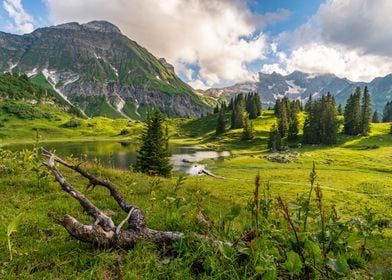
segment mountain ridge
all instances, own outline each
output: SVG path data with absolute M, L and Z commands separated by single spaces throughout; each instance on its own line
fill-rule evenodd
M 39 28 L 29 34 L 17 35 L 0 32 L 0 72 L 10 71 L 27 74 L 30 78 L 42 73 L 55 90 L 68 102 L 76 106 L 86 113 L 95 111 L 89 117 L 100 115 L 100 110 L 90 110 L 91 104 L 97 105 L 96 100 L 103 98 L 104 102 L 98 103 L 103 106 L 112 108 L 113 116 L 141 117 L 157 107 L 165 114 L 173 117 L 188 116 L 199 116 L 210 111 L 209 100 L 195 91 L 175 74 L 174 69 L 166 60 L 158 59 L 136 42 L 123 35 L 118 27 L 106 21 L 94 21 L 83 24 L 72 22 L 50 27 Z
M 224 88 L 212 88 L 201 92 L 207 95 L 216 98 L 224 98 L 229 99 L 238 93 L 257 92 L 260 96 L 265 107 L 272 106 L 278 98 L 287 96 L 291 99 L 299 99 L 305 103 L 311 94 L 313 98 L 330 92 L 334 95 L 338 104 L 344 105 L 350 94 L 354 92 L 356 86 L 358 86 L 362 88 L 367 85 L 372 95 L 372 103 L 373 109 L 377 109 L 380 114 L 386 102 L 391 101 L 392 91 L 392 74 L 385 75 L 384 77 L 377 77 L 369 82 L 355 82 L 345 78 L 341 78 L 331 73 L 319 74 L 306 73 L 296 70 L 289 74 L 283 75 L 275 72 L 268 74 L 259 72 L 257 81 L 244 82 L 235 84 Z

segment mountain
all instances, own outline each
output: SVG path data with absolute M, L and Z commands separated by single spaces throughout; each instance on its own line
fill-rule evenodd
M 174 72 L 174 68 L 164 59 L 158 59 L 142 47 L 122 34 L 116 26 L 108 22 L 102 21 L 95 21 L 84 24 L 69 23 L 38 29 L 31 33 L 22 36 L 0 32 L 0 72 L 10 71 L 25 74 L 30 77 L 35 78 L 42 76 L 49 82 L 64 101 L 77 107 L 87 116 L 104 115 L 111 117 L 124 117 L 139 118 L 154 107 L 159 107 L 162 112 L 170 116 L 199 116 L 210 111 L 209 99 L 193 90 L 190 86 L 180 80 Z
M 224 97 L 228 99 L 239 93 L 251 92 L 255 92 L 259 93 L 264 105 L 268 107 L 273 105 L 277 99 L 287 96 L 291 99 L 299 99 L 305 102 L 311 94 L 315 98 L 329 92 L 334 95 L 338 104 L 344 105 L 349 95 L 354 92 L 356 86 L 358 86 L 362 88 L 367 85 L 372 95 L 372 104 L 374 109 L 381 113 L 386 102 L 392 100 L 392 74 L 386 76 L 382 78 L 376 78 L 369 83 L 361 82 L 353 82 L 345 78 L 340 78 L 332 74 L 312 74 L 295 71 L 288 75 L 283 75 L 276 73 L 269 74 L 259 73 L 258 80 L 250 82 L 239 83 L 229 87 L 208 89 L 203 93 L 215 98 Z

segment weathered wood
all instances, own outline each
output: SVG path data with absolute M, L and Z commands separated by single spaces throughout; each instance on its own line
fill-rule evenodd
M 145 219 L 141 209 L 134 205 L 127 203 L 115 186 L 109 180 L 97 178 L 80 167 L 80 164 L 74 165 L 67 162 L 49 151 L 42 149 L 43 155 L 49 159 L 44 163 L 52 172 L 56 180 L 64 191 L 77 200 L 88 214 L 95 219 L 94 223 L 89 225 L 83 224 L 75 218 L 69 215 L 65 215 L 60 222 L 69 233 L 78 240 L 106 247 L 117 247 L 125 249 L 130 249 L 140 240 L 148 239 L 161 244 L 169 244 L 182 239 L 186 236 L 182 233 L 169 231 L 160 231 L 151 229 L 146 226 Z M 73 170 L 89 180 L 89 185 L 94 186 L 102 186 L 109 190 L 110 194 L 122 209 L 127 213 L 127 217 L 116 227 L 111 218 L 88 200 L 83 194 L 78 191 L 69 183 L 66 180 L 56 166 L 56 162 L 64 166 Z M 128 228 L 123 231 L 122 227 L 128 221 Z

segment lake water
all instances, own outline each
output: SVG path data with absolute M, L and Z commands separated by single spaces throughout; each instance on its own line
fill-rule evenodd
M 98 161 L 105 166 L 123 169 L 129 169 L 131 165 L 135 164 L 137 153 L 139 146 L 135 144 L 127 142 L 114 142 L 101 141 L 97 142 L 59 142 L 41 143 L 40 146 L 42 146 L 46 149 L 55 151 L 60 156 L 69 156 L 80 157 L 92 161 Z M 169 149 L 172 155 L 170 159 L 173 166 L 173 171 L 178 172 L 187 173 L 191 175 L 197 175 L 203 166 L 195 163 L 207 159 L 214 159 L 219 161 L 223 161 L 225 157 L 231 156 L 228 151 L 219 152 L 211 150 L 202 149 L 192 146 L 170 145 Z M 21 150 L 26 148 L 30 149 L 34 146 L 31 144 L 18 144 L 4 147 L 14 151 Z

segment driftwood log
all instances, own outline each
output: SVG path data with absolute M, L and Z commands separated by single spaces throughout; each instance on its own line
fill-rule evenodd
M 67 162 L 49 151 L 42 149 L 43 155 L 49 159 L 44 163 L 52 172 L 56 180 L 64 191 L 77 200 L 83 208 L 96 221 L 92 224 L 83 224 L 75 218 L 69 215 L 65 215 L 60 221 L 69 234 L 81 241 L 110 248 L 116 248 L 131 249 L 139 240 L 151 240 L 161 244 L 169 244 L 185 238 L 184 233 L 169 231 L 160 231 L 148 228 L 145 221 L 145 218 L 140 208 L 125 201 L 115 186 L 107 179 L 99 179 L 80 167 L 80 164 L 76 165 Z M 88 188 L 98 186 L 106 188 L 122 210 L 128 215 L 120 224 L 116 226 L 110 217 L 89 201 L 83 194 L 78 191 L 69 183 L 66 180 L 56 166 L 56 162 L 78 173 L 82 176 L 89 180 Z M 124 223 L 128 223 L 128 227 L 123 230 Z

